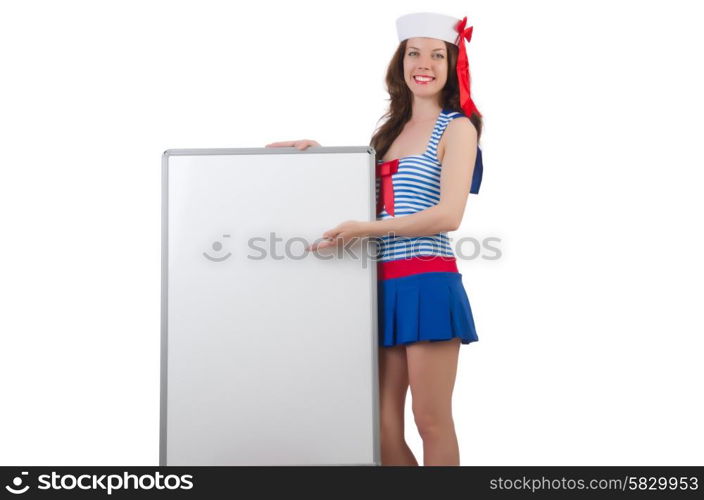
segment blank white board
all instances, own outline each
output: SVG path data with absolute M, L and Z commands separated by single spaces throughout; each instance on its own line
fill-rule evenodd
M 178 149 L 164 151 L 162 162 L 162 278 L 160 465 L 380 465 L 378 393 L 377 295 L 376 266 L 370 240 L 360 241 L 347 252 L 331 248 L 305 253 L 304 247 L 344 220 L 375 220 L 375 151 L 365 147 L 318 147 L 300 151 L 294 148 Z

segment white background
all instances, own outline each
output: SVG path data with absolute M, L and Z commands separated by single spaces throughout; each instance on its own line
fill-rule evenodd
M 481 341 L 462 347 L 453 410 L 463 465 L 702 465 L 704 453 L 702 386 L 704 249 L 702 214 L 704 83 L 698 49 L 704 41 L 695 2 L 400 1 L 346 4 L 331 2 L 243 2 L 202 0 L 187 2 L 12 2 L 0 6 L 1 101 L 0 262 L 0 465 L 157 465 L 159 419 L 161 154 L 167 148 L 260 147 L 272 141 L 311 138 L 325 146 L 366 145 L 386 108 L 385 69 L 397 45 L 395 19 L 406 13 L 430 10 L 468 19 L 476 30 L 468 47 L 474 100 L 486 119 L 482 146 L 486 168 L 480 196 L 470 195 L 462 227 L 450 236 L 500 237 L 501 259 L 461 261 L 461 269 Z M 421 462 L 423 447 L 413 422 L 409 392 L 406 428 L 408 442 Z

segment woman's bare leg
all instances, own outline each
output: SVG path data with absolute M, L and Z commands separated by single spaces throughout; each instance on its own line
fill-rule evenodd
M 414 418 L 423 442 L 423 465 L 459 465 L 459 449 L 452 416 L 452 394 L 455 381 L 460 343 L 459 337 L 445 341 L 432 342 L 424 341 L 406 345 L 409 380 L 411 389 Z
M 405 346 L 401 345 L 390 347 L 379 347 L 380 416 L 381 426 L 381 455 L 382 465 L 419 465 L 412 452 L 405 441 L 404 430 L 405 400 L 409 385 Z

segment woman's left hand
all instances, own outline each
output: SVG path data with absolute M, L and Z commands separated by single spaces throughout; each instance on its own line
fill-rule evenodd
M 348 220 L 329 230 L 324 232 L 322 237 L 327 240 L 312 244 L 307 247 L 306 250 L 315 250 L 328 247 L 335 246 L 339 244 L 343 245 L 357 238 L 366 236 L 364 221 Z

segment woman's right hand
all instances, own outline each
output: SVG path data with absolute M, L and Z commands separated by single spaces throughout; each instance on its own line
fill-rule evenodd
M 302 139 L 304 140 L 288 141 L 283 141 L 271 143 L 266 145 L 265 147 L 294 147 L 300 150 L 304 150 L 309 147 L 322 147 L 319 143 L 313 140 Z

